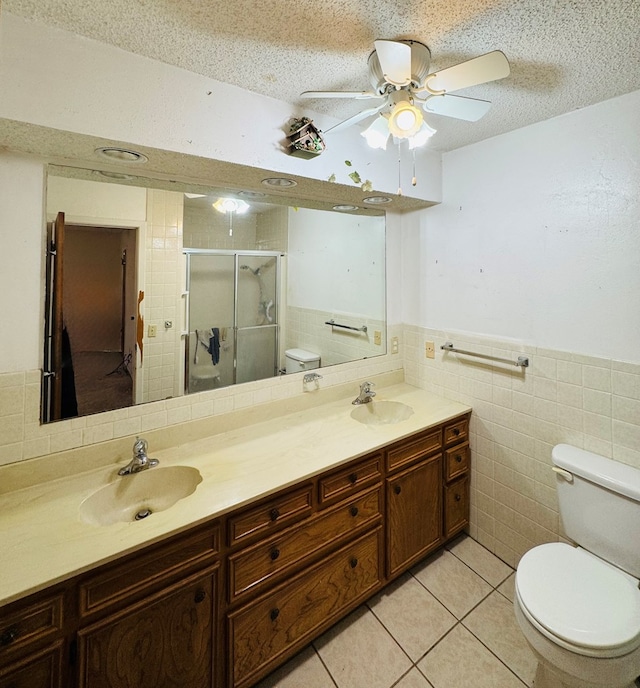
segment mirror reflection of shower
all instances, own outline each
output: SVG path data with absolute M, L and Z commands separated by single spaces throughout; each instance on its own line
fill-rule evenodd
M 250 205 L 241 199 L 227 198 L 218 198 L 212 205 L 215 210 L 229 216 L 229 236 L 233 237 L 233 218 L 234 214 L 243 215 L 249 210 Z
M 269 260 L 255 269 L 250 266 L 245 264 L 240 266 L 240 270 L 247 270 L 256 278 L 259 288 L 258 320 L 257 325 L 272 324 L 274 319 L 273 310 L 275 305 L 274 298 L 269 298 L 269 294 L 266 287 L 262 272 L 271 268 L 275 265 L 276 258 L 274 257 Z
M 210 249 L 185 249 L 186 263 L 186 278 L 185 383 L 185 391 L 189 393 L 272 377 L 278 374 L 279 329 L 278 312 L 280 253 L 264 251 L 241 251 Z

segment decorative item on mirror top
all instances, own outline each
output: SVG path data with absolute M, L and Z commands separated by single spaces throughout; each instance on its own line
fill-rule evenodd
M 50 166 L 47 196 L 48 245 L 43 382 L 43 423 L 274 377 L 386 354 L 385 290 L 385 218 L 381 210 L 298 199 L 289 187 L 277 185 L 278 195 L 198 186 L 135 177 L 107 182 L 92 171 Z M 331 327 L 330 322 L 344 323 L 348 328 Z

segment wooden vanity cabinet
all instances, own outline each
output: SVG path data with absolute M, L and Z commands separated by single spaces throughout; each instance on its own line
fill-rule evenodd
M 8 606 L 3 609 L 0 623 L 0 687 L 5 688 L 65 688 L 68 684 L 68 653 L 69 649 L 66 637 L 68 618 L 67 608 L 68 602 L 67 589 L 63 587 L 51 589 L 41 594 L 37 594 Z

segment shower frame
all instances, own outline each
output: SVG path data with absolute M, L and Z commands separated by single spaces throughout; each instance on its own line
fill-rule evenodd
M 191 257 L 196 255 L 227 256 L 234 256 L 233 312 L 234 324 L 232 328 L 233 332 L 233 385 L 237 384 L 238 344 L 238 332 L 243 331 L 271 329 L 275 329 L 275 339 L 273 369 L 273 378 L 279 374 L 280 343 L 280 306 L 281 284 L 281 259 L 284 254 L 280 251 L 245 250 L 239 249 L 212 249 L 182 248 L 185 256 L 185 289 L 184 320 L 185 326 L 182 333 L 185 346 L 185 360 L 184 391 L 185 395 L 199 390 L 190 390 L 190 344 L 191 330 L 190 315 L 191 267 Z M 276 262 L 275 295 L 275 320 L 274 324 L 238 327 L 238 288 L 240 264 L 240 257 L 254 256 L 267 259 L 275 258 Z

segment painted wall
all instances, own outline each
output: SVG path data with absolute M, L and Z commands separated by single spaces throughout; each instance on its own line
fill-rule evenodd
M 418 325 L 514 339 L 532 345 L 640 363 L 640 235 L 637 230 L 640 216 L 640 134 L 637 123 L 640 91 L 615 99 L 446 154 L 443 159 L 445 185 L 443 204 L 407 218 L 405 239 L 404 322 Z
M 318 159 L 307 161 L 284 154 L 282 148 L 286 125 L 290 117 L 305 114 L 324 130 L 336 123 L 335 119 L 308 111 L 298 112 L 289 104 L 118 49 L 68 32 L 27 21 L 4 12 L 0 25 L 0 117 L 136 144 L 234 162 L 274 171 L 325 180 L 335 173 L 338 182 L 351 185 L 347 173 L 359 169 L 364 179 L 370 177 L 376 191 L 397 192 L 397 160 L 395 150 L 385 152 L 364 147 L 357 127 L 332 135 L 326 151 Z M 437 202 L 441 196 L 440 154 L 423 151 L 417 158 L 418 187 L 411 187 L 410 195 Z M 344 167 L 345 158 L 353 162 L 353 168 Z M 248 121 L 247 113 L 255 113 Z M 376 170 L 365 175 L 364 170 Z

